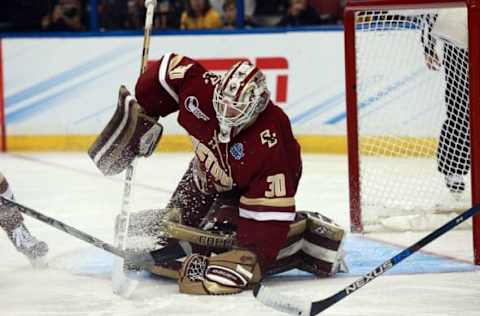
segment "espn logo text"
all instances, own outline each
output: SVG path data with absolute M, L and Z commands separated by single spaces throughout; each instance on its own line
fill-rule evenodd
M 249 61 L 253 63 L 264 72 L 272 95 L 271 97 L 274 102 L 281 105 L 287 102 L 288 98 L 288 73 L 289 65 L 288 60 L 284 57 L 256 57 L 255 59 L 251 59 L 244 57 L 235 57 L 231 58 L 196 58 L 197 61 L 210 71 L 215 72 L 222 73 L 228 70 L 236 63 L 240 61 Z

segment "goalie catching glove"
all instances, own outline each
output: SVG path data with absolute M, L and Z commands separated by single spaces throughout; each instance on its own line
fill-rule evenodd
M 114 175 L 119 173 L 126 169 L 129 164 L 137 157 L 147 157 L 152 154 L 160 139 L 164 128 L 157 122 L 157 118 L 148 116 L 137 101 L 130 93 L 125 86 L 121 85 L 119 93 L 117 109 L 107 125 L 88 150 L 88 154 L 101 172 L 105 175 Z
M 253 252 L 245 250 L 233 250 L 217 255 L 212 255 L 208 257 L 196 254 L 189 256 L 184 263 L 178 280 L 180 292 L 191 294 L 215 295 L 236 294 L 252 286 L 260 281 L 261 274 L 256 255 Z

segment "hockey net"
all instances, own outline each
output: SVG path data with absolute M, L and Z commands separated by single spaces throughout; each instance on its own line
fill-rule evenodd
M 449 2 L 416 4 L 411 1 L 399 1 L 395 7 L 395 1 L 351 1 L 346 12 L 346 42 L 347 94 L 351 214 L 352 230 L 359 232 L 379 231 L 432 230 L 472 205 L 472 189 L 470 159 L 471 152 L 469 114 L 469 75 L 467 6 Z M 463 228 L 472 229 L 470 220 Z

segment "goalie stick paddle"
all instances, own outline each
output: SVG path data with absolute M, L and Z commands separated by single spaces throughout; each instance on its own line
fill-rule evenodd
M 34 218 L 68 234 L 106 251 L 116 256 L 130 261 L 149 271 L 153 266 L 190 255 L 192 251 L 189 242 L 181 241 L 174 242 L 162 248 L 146 253 L 130 253 L 116 247 L 93 236 L 79 230 L 58 220 L 43 214 L 33 209 L 11 200 L 0 195 L 0 205 L 4 205 L 8 207 L 14 208 L 22 213 Z
M 386 261 L 368 273 L 338 292 L 324 299 L 312 302 L 293 300 L 289 297 L 279 294 L 260 283 L 254 288 L 253 293 L 257 300 L 268 306 L 285 313 L 299 316 L 316 315 L 353 293 L 365 285 L 392 268 L 417 251 L 471 217 L 480 211 L 480 204 L 467 210 L 432 232 L 417 242 Z
M 120 225 L 116 225 L 117 228 L 115 232 L 115 246 L 119 247 L 125 251 L 126 245 L 126 239 L 128 234 L 129 210 L 132 188 L 132 184 L 135 171 L 136 163 L 134 160 L 126 169 L 124 184 L 124 190 L 122 198 L 121 212 L 119 216 L 120 220 Z M 138 280 L 128 278 L 125 274 L 123 270 L 124 261 L 123 258 L 118 257 L 114 259 L 112 273 L 112 289 L 115 294 L 128 298 L 131 295 L 138 285 Z M 147 67 L 150 42 L 150 38 L 153 21 L 154 11 L 157 4 L 157 0 L 145 0 L 144 4 L 146 9 L 143 46 L 140 70 L 141 75 L 145 71 Z

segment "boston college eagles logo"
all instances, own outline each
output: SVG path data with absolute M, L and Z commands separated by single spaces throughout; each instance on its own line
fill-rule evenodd
M 277 140 L 276 133 L 273 133 L 268 129 L 265 130 L 260 133 L 261 144 L 267 144 L 268 148 L 270 148 L 276 145 L 277 144 Z
M 199 108 L 199 103 L 198 99 L 194 96 L 189 96 L 185 99 L 184 104 L 186 109 L 199 119 L 206 121 L 208 121 L 210 118 L 202 112 Z

